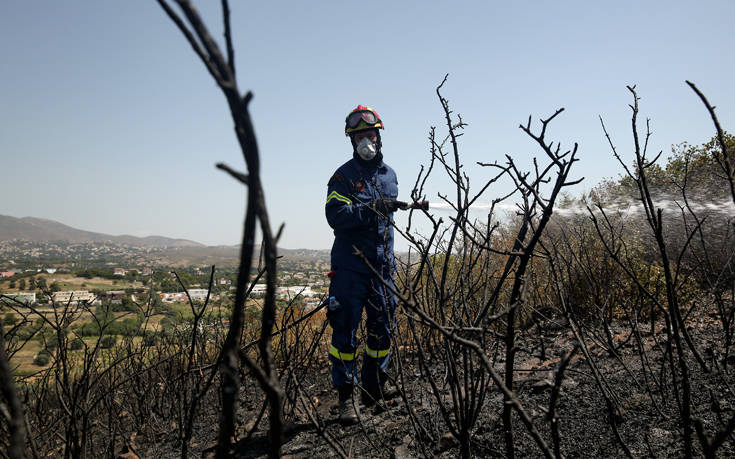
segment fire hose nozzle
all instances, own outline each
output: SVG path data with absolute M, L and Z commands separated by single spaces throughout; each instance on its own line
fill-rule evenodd
M 423 210 L 428 211 L 429 209 L 429 201 L 414 201 L 410 206 L 410 208 L 419 210 Z
M 415 201 L 411 203 L 401 202 L 399 201 L 400 206 L 398 207 L 402 210 L 407 210 L 411 209 L 422 210 L 428 211 L 429 207 L 429 201 Z

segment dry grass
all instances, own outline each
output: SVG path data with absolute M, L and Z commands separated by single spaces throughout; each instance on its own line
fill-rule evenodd
M 43 367 L 33 364 L 33 360 L 38 353 L 42 348 L 40 343 L 36 340 L 32 340 L 25 344 L 25 346 L 14 355 L 11 361 L 11 365 L 15 370 L 15 374 L 22 375 L 30 375 L 42 369 Z
M 128 288 L 142 288 L 144 283 L 137 281 L 130 281 L 123 279 L 107 279 L 98 277 L 88 278 L 76 277 L 70 274 L 56 274 L 49 275 L 46 281 L 48 286 L 54 282 L 58 282 L 60 286 L 61 290 L 73 290 L 112 289 L 117 289 L 122 290 Z
M 89 278 L 77 277 L 72 274 L 61 274 L 57 273 L 53 274 L 39 273 L 33 276 L 36 280 L 45 279 L 47 287 L 57 281 L 61 290 L 91 290 L 95 289 L 106 290 L 123 290 L 129 288 L 143 288 L 144 284 L 139 281 L 130 281 L 123 278 L 117 279 L 109 279 L 98 277 Z M 26 290 L 22 291 L 17 288 L 19 278 L 5 278 L 0 281 L 0 291 L 5 293 L 32 292 L 32 290 Z M 15 280 L 16 288 L 10 290 L 9 285 Z M 25 278 L 27 288 L 29 283 L 29 278 Z

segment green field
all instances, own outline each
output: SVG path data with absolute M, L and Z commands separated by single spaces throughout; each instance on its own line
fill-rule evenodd
M 193 316 L 189 305 L 184 303 L 171 303 L 164 305 L 164 311 L 145 317 L 139 317 L 137 313 L 127 311 L 111 312 L 115 322 L 121 322 L 126 319 L 142 320 L 139 327 L 140 331 L 160 332 L 163 328 L 162 321 L 167 320 L 171 323 L 185 324 L 191 320 Z M 11 364 L 16 375 L 29 376 L 49 366 L 37 366 L 33 360 L 43 348 L 42 339 L 39 332 L 32 338 L 27 340 L 20 350 L 11 357 Z M 24 313 L 27 321 L 24 327 L 29 329 L 37 325 L 42 316 L 56 324 L 56 315 L 62 314 L 62 307 L 58 307 L 55 314 L 54 308 L 50 305 L 36 305 L 33 312 L 29 311 L 21 313 L 4 306 L 0 312 L 0 317 L 4 322 L 4 332 L 8 333 L 11 327 L 10 322 L 22 323 Z M 77 338 L 82 338 L 89 347 L 93 347 L 99 336 L 82 336 L 80 326 L 93 323 L 93 313 L 99 314 L 95 307 L 79 306 L 74 313 L 74 321 L 67 327 L 68 333 L 66 338 L 70 341 Z M 55 339 L 52 328 L 46 323 L 43 329 L 51 342 Z M 110 335 L 116 337 L 118 343 L 127 337 L 121 335 Z M 133 342 L 140 342 L 142 336 L 132 336 Z M 84 351 L 71 351 L 72 355 L 80 354 Z
M 116 279 L 109 279 L 98 277 L 89 278 L 77 277 L 72 274 L 57 274 L 38 273 L 33 275 L 37 282 L 44 278 L 47 286 L 57 283 L 59 290 L 123 290 L 129 288 L 134 288 L 138 289 L 144 287 L 143 283 L 139 281 L 130 281 L 124 278 Z M 32 293 L 34 290 L 18 290 L 18 284 L 21 278 L 15 278 L 11 277 L 0 280 L 0 292 L 5 293 L 14 293 L 23 292 Z M 29 282 L 29 277 L 24 277 L 27 286 Z M 10 288 L 11 283 L 15 283 L 15 288 Z M 35 290 L 37 295 L 41 294 L 39 290 Z

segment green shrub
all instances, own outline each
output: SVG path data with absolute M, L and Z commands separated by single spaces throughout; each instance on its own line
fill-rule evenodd
M 111 348 L 115 346 L 117 340 L 116 336 L 108 335 L 106 335 L 100 339 L 100 347 L 106 349 L 107 349 Z
M 161 336 L 159 333 L 148 331 L 150 332 L 146 332 L 143 336 L 143 345 L 149 347 L 157 345 L 160 342 Z
M 33 325 L 29 324 L 24 326 L 23 326 L 16 330 L 15 335 L 20 341 L 25 341 L 33 337 L 39 329 L 40 328 Z
M 168 317 L 163 317 L 165 318 L 161 319 L 160 324 L 161 328 L 165 331 L 168 331 L 174 328 L 175 324 L 173 320 L 172 319 Z
M 70 343 L 70 349 L 73 350 L 79 350 L 83 349 L 85 345 L 83 340 L 80 338 L 74 338 Z
M 33 361 L 34 365 L 41 366 L 45 366 L 49 364 L 50 360 L 50 355 L 45 351 L 40 351 L 35 357 Z
M 95 336 L 99 336 L 100 332 L 98 324 L 95 322 L 90 322 L 83 324 L 77 328 L 77 332 L 82 336 L 88 336 L 86 337 Z
M 55 336 L 53 336 L 46 340 L 44 344 L 46 350 L 52 351 L 56 349 L 58 347 L 58 343 Z
M 19 321 L 18 317 L 11 313 L 6 313 L 8 314 L 5 314 L 2 320 L 3 325 L 12 327 L 13 326 Z
M 134 336 L 138 334 L 140 326 L 140 321 L 136 318 L 127 318 L 123 320 L 122 325 L 123 331 L 122 335 L 127 336 Z

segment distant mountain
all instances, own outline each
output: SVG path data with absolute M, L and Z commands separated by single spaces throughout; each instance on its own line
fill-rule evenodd
M 28 241 L 33 244 L 48 243 L 80 243 L 107 244 L 130 248 L 115 256 L 121 257 L 119 262 L 123 264 L 128 261 L 142 257 L 153 266 L 191 266 L 202 265 L 235 266 L 239 263 L 240 245 L 223 246 L 206 246 L 195 241 L 158 236 L 138 237 L 126 235 L 116 236 L 77 229 L 52 220 L 29 217 L 20 218 L 0 215 L 0 242 L 17 240 Z M 287 266 L 297 270 L 302 265 L 329 264 L 329 250 L 287 249 L 278 247 L 279 267 Z M 38 261 L 30 255 L 15 252 L 12 257 L 16 262 L 27 259 Z M 260 243 L 253 250 L 253 264 L 257 265 L 260 252 Z M 156 248 L 154 252 L 149 252 L 148 248 Z M 4 259 L 0 254 L 0 263 Z
M 0 241 L 4 241 L 16 239 L 39 242 L 63 241 L 73 243 L 96 242 L 109 242 L 119 245 L 126 245 L 144 247 L 178 247 L 182 248 L 197 247 L 204 247 L 204 245 L 194 241 L 182 239 L 176 239 L 159 236 L 138 237 L 126 235 L 115 236 L 87 231 L 77 229 L 52 220 L 29 217 L 18 218 L 10 216 L 0 215 Z

